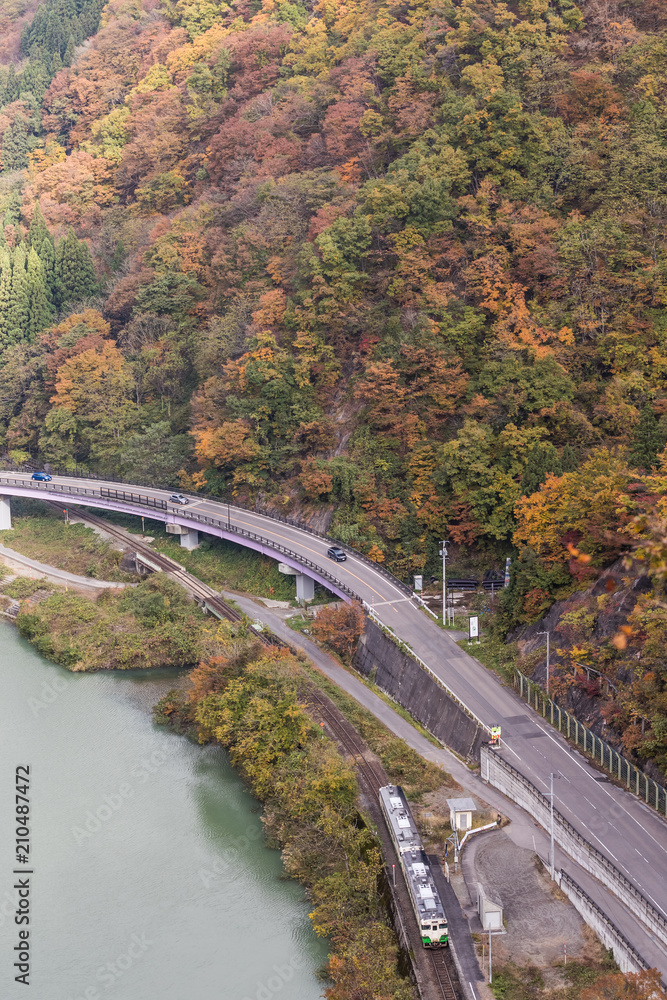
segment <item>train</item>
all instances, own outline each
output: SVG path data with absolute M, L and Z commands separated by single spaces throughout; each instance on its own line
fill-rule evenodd
M 439 948 L 448 946 L 449 941 L 447 916 L 435 883 L 430 864 L 403 791 L 399 786 L 387 785 L 379 789 L 380 804 L 404 874 L 413 909 L 417 920 L 424 948 Z

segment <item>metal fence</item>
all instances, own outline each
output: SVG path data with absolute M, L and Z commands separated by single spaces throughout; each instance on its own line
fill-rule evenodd
M 667 792 L 665 788 L 649 777 L 640 769 L 544 693 L 539 686 L 515 668 L 515 685 L 521 697 L 570 740 L 580 747 L 615 778 L 624 783 L 627 788 L 661 813 L 667 816 Z

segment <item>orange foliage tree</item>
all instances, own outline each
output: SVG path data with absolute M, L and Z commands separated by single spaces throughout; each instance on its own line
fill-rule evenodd
M 325 643 L 342 656 L 349 660 L 353 654 L 357 643 L 365 628 L 365 616 L 363 606 L 356 601 L 351 603 L 338 606 L 326 606 L 320 610 L 313 623 L 312 630 L 314 636 L 319 640 Z

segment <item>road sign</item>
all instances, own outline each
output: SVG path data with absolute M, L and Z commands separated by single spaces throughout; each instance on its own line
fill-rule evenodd
M 414 575 L 414 591 L 421 591 L 423 588 L 423 575 Z
M 479 616 L 469 616 L 469 640 L 479 637 Z

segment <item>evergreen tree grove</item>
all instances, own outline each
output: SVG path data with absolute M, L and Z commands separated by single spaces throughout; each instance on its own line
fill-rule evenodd
M 646 405 L 642 410 L 639 423 L 636 429 L 629 461 L 632 467 L 646 471 L 650 471 L 657 466 L 657 455 L 665 443 L 653 410 L 650 405 Z
M 53 312 L 46 286 L 44 269 L 40 259 L 34 248 L 29 251 L 27 263 L 27 287 L 28 309 L 27 339 L 32 340 L 36 334 L 46 327 L 52 318 Z
M 56 252 L 57 300 L 60 306 L 72 301 L 79 301 L 95 295 L 99 291 L 92 256 L 86 243 L 78 240 L 71 227 L 67 235 L 58 242 Z

